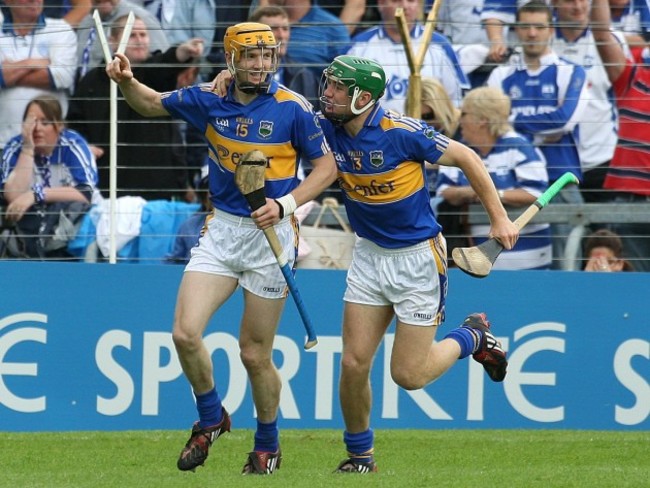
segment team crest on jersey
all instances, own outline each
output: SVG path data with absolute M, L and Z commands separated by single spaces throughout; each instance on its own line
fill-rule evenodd
M 521 89 L 516 86 L 514 86 L 510 88 L 509 93 L 509 97 L 514 100 L 515 99 L 520 99 L 522 95 Z
M 260 121 L 260 125 L 258 131 L 259 136 L 263 138 L 267 138 L 270 137 L 273 131 L 273 124 L 275 124 L 271 121 Z
M 375 151 L 370 151 L 369 155 L 372 166 L 377 167 L 381 167 L 384 163 L 384 158 L 383 151 L 379 150 L 373 150 Z
M 555 93 L 555 86 L 552 84 L 543 84 L 541 88 L 541 92 L 544 97 L 552 97 Z
M 433 140 L 436 134 L 436 133 L 435 129 L 429 126 L 427 126 L 424 130 L 423 132 L 426 138 Z

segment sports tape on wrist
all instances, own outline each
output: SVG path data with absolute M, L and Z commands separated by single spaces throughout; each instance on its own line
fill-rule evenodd
M 275 200 L 280 207 L 280 218 L 284 218 L 284 217 L 292 214 L 297 208 L 297 204 L 295 199 L 290 193 Z

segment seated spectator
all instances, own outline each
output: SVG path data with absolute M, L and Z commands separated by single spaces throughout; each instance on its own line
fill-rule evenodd
M 583 255 L 585 259 L 584 271 L 593 272 L 607 272 L 634 271 L 633 267 L 627 260 L 623 258 L 624 253 L 623 244 L 621 238 L 615 233 L 606 229 L 599 229 L 588 236 L 585 242 Z
M 199 180 L 196 186 L 196 196 L 201 206 L 198 211 L 191 216 L 180 225 L 177 233 L 172 252 L 165 257 L 166 263 L 185 264 L 189 263 L 191 249 L 197 245 L 198 240 L 202 235 L 202 231 L 213 208 L 210 198 L 209 190 L 208 171 L 208 164 L 203 166 Z
M 318 106 L 318 89 L 320 77 L 316 75 L 314 71 L 297 63 L 287 55 L 291 36 L 291 28 L 288 14 L 282 7 L 274 6 L 256 8 L 249 18 L 249 22 L 259 22 L 270 26 L 274 34 L 276 40 L 280 45 L 278 52 L 279 61 L 278 69 L 274 75 L 275 80 L 307 98 L 314 106 Z
M 395 12 L 400 3 L 389 0 L 378 0 L 378 6 L 382 19 L 380 24 L 356 35 L 352 40 L 352 46 L 348 52 L 349 55 L 372 59 L 383 66 L 388 81 L 384 95 L 381 101 L 383 107 L 402 114 L 407 96 L 410 73 L 405 50 L 395 18 Z M 405 20 L 409 26 L 415 25 L 410 32 L 413 53 L 418 53 L 421 42 L 430 42 L 422 65 L 421 76 L 436 78 L 441 81 L 454 105 L 460 106 L 464 90 L 469 89 L 469 83 L 460 66 L 452 46 L 444 35 L 434 31 L 431 39 L 423 40 L 424 27 L 418 20 L 422 15 L 422 4 L 416 1 L 403 2 Z
M 525 137 L 515 132 L 508 122 L 510 114 L 510 100 L 499 88 L 480 87 L 469 92 L 463 102 L 460 122 L 463 139 L 468 146 L 472 147 L 483 160 L 503 204 L 509 207 L 529 207 L 548 187 L 548 178 L 545 161 L 540 151 L 530 144 Z M 504 250 L 496 261 L 493 269 L 509 270 L 538 269 L 549 269 L 552 263 L 551 233 L 549 224 L 530 224 L 521 230 L 519 239 L 512 250 Z M 455 205 L 478 203 L 478 198 L 462 171 L 455 167 L 440 166 L 437 189 L 438 195 Z M 488 239 L 489 225 L 471 225 L 470 229 L 475 246 Z
M 611 23 L 607 0 L 593 0 L 591 14 L 591 26 L 601 58 L 613 87 L 619 114 L 618 143 L 614 152 L 603 187 L 613 192 L 613 202 L 618 203 L 650 203 L 650 131 L 646 128 L 650 117 L 650 96 L 646 87 L 650 84 L 650 66 L 638 63 L 628 57 L 610 29 Z M 638 223 L 616 222 L 611 224 L 610 229 L 620 236 L 625 236 L 628 257 L 637 271 L 650 271 L 650 224 Z
M 153 119 L 141 116 L 122 100 L 118 100 L 118 131 L 117 183 L 118 197 L 127 195 L 139 196 L 148 200 L 165 199 L 186 200 L 185 193 L 189 188 L 185 152 L 179 123 L 170 117 Z M 107 190 L 109 182 L 110 140 L 110 80 L 106 75 L 104 67 L 96 67 L 81 79 L 71 103 L 68 119 L 69 125 L 84 135 L 91 144 L 98 146 L 97 153 L 102 190 Z M 170 91 L 177 88 L 178 76 L 204 51 L 201 39 L 194 39 L 161 53 L 151 54 L 147 28 L 143 21 L 136 17 L 125 53 L 133 64 L 133 70 L 137 78 L 160 91 Z M 111 47 L 115 51 L 121 37 L 127 17 L 120 17 L 113 23 L 108 40 Z
M 3 233 L 3 237 L 12 236 L 12 246 L 4 238 L 0 246 L 7 255 L 14 257 L 50 258 L 68 256 L 66 250 L 68 240 L 74 237 L 74 226 L 88 209 L 96 192 L 97 172 L 94 158 L 87 142 L 79 133 L 65 128 L 60 102 L 50 95 L 41 95 L 29 101 L 24 113 L 21 134 L 14 137 L 7 144 L 3 152 L 0 179 L 3 197 L 6 205 L 5 216 L 10 226 L 15 225 L 14 233 Z
M 170 44 L 157 19 L 143 7 L 125 0 L 92 0 L 94 8 L 98 11 L 107 39 L 109 35 L 110 27 L 116 19 L 126 16 L 132 11 L 134 15 L 143 21 L 149 31 L 149 48 L 151 53 L 158 51 L 164 52 L 169 48 Z M 92 11 L 82 19 L 77 30 L 77 65 L 79 69 L 77 78 L 83 77 L 87 72 L 96 67 L 104 65 L 104 56 L 100 41 L 97 35 L 95 22 Z
M 23 0 L 5 0 L 3 11 L 4 18 L 0 31 L 0 112 L 2 119 L 0 126 L 0 147 L 4 146 L 10 138 L 21 131 L 21 121 L 28 102 L 34 97 L 47 92 L 59 99 L 64 115 L 67 111 L 68 99 L 68 92 L 73 86 L 76 63 L 74 52 L 76 48 L 76 37 L 71 27 L 64 20 L 48 18 L 42 14 L 43 8 L 38 2 L 25 8 Z

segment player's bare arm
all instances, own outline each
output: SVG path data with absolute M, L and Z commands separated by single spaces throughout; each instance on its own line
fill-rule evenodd
M 165 116 L 169 114 L 162 104 L 161 99 L 161 94 L 155 90 L 141 83 L 135 79 L 128 58 L 122 54 L 116 53 L 114 59 L 106 66 L 106 72 L 109 77 L 117 83 L 128 104 L 141 115 L 148 117 Z
M 501 202 L 493 182 L 483 163 L 478 155 L 468 147 L 452 140 L 438 163 L 449 166 L 456 166 L 461 169 L 469 181 L 474 191 L 481 201 L 490 219 L 491 224 L 490 237 L 496 238 L 507 249 L 513 249 L 519 235 L 519 229 L 509 218 L 506 211 Z
M 322 156 L 310 161 L 313 166 L 313 170 L 305 180 L 288 195 L 280 198 L 276 200 L 267 198 L 267 203 L 251 214 L 251 216 L 259 227 L 263 229 L 278 223 L 285 214 L 291 213 L 298 207 L 317 197 L 336 180 L 337 172 L 336 165 L 332 153 L 330 152 Z

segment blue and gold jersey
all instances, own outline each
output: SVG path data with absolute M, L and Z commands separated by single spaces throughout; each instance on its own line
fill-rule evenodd
M 210 91 L 210 84 L 204 84 L 162 94 L 163 107 L 173 116 L 189 122 L 204 133 L 209 147 L 209 187 L 214 208 L 239 216 L 249 216 L 252 211 L 234 183 L 234 172 L 240 158 L 247 152 L 255 149 L 260 150 L 268 157 L 265 189 L 267 198 L 278 198 L 288 193 L 298 185 L 297 170 L 301 157 L 311 160 L 321 157 L 330 151 L 318 119 L 311 105 L 302 96 L 273 81 L 268 94 L 262 94 L 245 106 L 233 98 L 232 87 L 224 98 Z
M 384 110 L 377 105 L 366 120 L 364 127 L 355 137 L 351 137 L 343 128 L 334 126 L 326 118 L 321 120 L 327 138 L 332 145 L 338 169 L 339 183 L 343 193 L 347 214 L 353 229 L 359 236 L 367 239 L 384 248 L 398 248 L 410 246 L 436 236 L 442 230 L 435 218 L 429 202 L 430 198 L 425 176 L 424 161 L 435 163 L 445 151 L 449 143 L 449 139 L 417 120 Z

